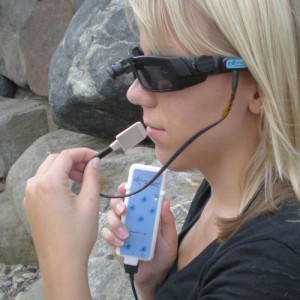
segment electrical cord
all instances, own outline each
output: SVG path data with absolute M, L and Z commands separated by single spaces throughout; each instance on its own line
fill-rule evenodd
M 238 70 L 234 70 L 232 75 L 232 90 L 230 99 L 228 104 L 221 114 L 221 118 L 202 129 L 189 138 L 185 143 L 180 146 L 161 168 L 157 174 L 146 184 L 141 188 L 133 192 L 127 194 L 121 195 L 109 195 L 101 193 L 100 192 L 100 196 L 107 198 L 123 198 L 131 196 L 136 194 L 140 192 L 152 184 L 170 165 L 177 157 L 182 152 L 196 139 L 206 132 L 220 123 L 227 117 L 232 107 L 233 101 L 234 101 L 237 88 L 238 84 Z M 108 151 L 106 147 L 98 156 L 98 157 L 102 158 L 105 156 Z
M 113 151 L 113 150 L 110 146 L 106 148 L 99 153 L 96 157 L 97 157 L 101 159 L 103 158 Z
M 124 264 L 125 273 L 129 274 L 129 277 L 130 281 L 132 290 L 134 297 L 135 300 L 138 300 L 137 292 L 136 291 L 134 281 L 134 274 L 137 273 L 138 269 L 138 265 L 134 265 Z
M 131 193 L 130 193 L 123 195 L 108 195 L 100 193 L 100 196 L 107 198 L 123 198 L 131 196 L 136 194 L 140 192 L 152 184 L 169 166 L 185 148 L 186 148 L 196 139 L 204 133 L 218 124 L 225 119 L 222 117 L 217 121 L 204 128 L 195 134 L 190 138 L 181 146 L 175 152 L 161 168 L 158 172 L 149 182 L 139 189 Z

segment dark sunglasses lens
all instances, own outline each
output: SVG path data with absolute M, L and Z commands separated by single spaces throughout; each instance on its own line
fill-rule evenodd
M 173 86 L 171 73 L 168 67 L 164 65 L 155 65 L 149 66 L 145 65 L 142 67 L 137 69 L 137 75 L 140 82 L 145 89 L 156 91 L 161 91 L 166 90 L 164 91 L 172 90 Z

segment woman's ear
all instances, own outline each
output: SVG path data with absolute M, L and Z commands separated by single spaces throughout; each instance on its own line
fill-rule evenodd
M 250 97 L 248 106 L 251 113 L 256 114 L 256 115 L 261 114 L 263 107 L 260 96 L 257 86 L 256 85 L 256 90 L 254 91 Z

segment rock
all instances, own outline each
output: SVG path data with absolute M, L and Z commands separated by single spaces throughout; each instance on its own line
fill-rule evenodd
M 0 73 L 14 82 L 19 86 L 26 88 L 29 86 L 38 94 L 43 96 L 47 95 L 47 74 L 51 57 L 54 51 L 58 45 L 71 18 L 84 0 L 45 0 L 41 1 L 33 0 L 22 1 L 14 0 L 1 0 L 0 7 Z
M 67 131 L 61 129 L 45 135 L 36 140 L 22 155 L 11 168 L 8 174 L 6 182 L 6 189 L 7 195 L 14 204 L 17 214 L 27 229 L 28 234 L 30 232 L 24 212 L 22 203 L 24 195 L 25 181 L 34 175 L 39 165 L 42 163 L 49 153 L 58 153 L 64 149 L 80 147 L 89 147 L 95 149 L 100 149 L 105 147 L 108 144 L 99 139 L 81 134 Z
M 53 56 L 50 64 L 49 83 L 49 101 L 54 117 L 55 122 L 62 128 L 104 138 L 113 136 L 141 118 L 141 109 L 129 103 L 126 99 L 126 91 L 132 81 L 131 75 L 119 78 L 115 81 L 109 78 L 106 67 L 112 63 L 128 55 L 128 49 L 137 43 L 137 38 L 133 35 L 128 27 L 124 12 L 124 0 L 108 0 L 104 1 L 86 0 L 76 13 L 71 21 L 63 39 Z
M 25 264 L 30 263 L 37 263 L 36 255 L 32 241 L 31 237 L 25 228 L 22 222 L 17 214 L 13 203 L 8 195 L 7 191 L 0 193 L 0 258 L 0 262 L 8 264 L 17 264 L 21 263 Z
M 12 165 L 25 150 L 39 137 L 49 132 L 49 122 L 51 122 L 49 116 L 49 108 L 45 100 L 28 100 L 24 101 L 23 99 L 7 99 L 4 101 L 0 101 L 0 178 L 6 177 L 8 171 Z
M 35 94 L 43 96 L 48 96 L 48 80 L 49 66 L 51 58 L 63 36 L 66 29 L 75 11 L 81 4 L 85 0 L 77 1 L 76 6 L 71 0 L 44 0 L 39 2 L 38 2 L 29 18 L 27 20 L 21 31 L 21 47 L 26 66 L 25 71 L 28 84 L 30 88 Z
M 43 300 L 45 299 L 42 288 L 41 280 L 38 280 L 24 291 L 18 294 L 16 298 L 16 300 Z
M 16 265 L 6 265 L 0 263 L 0 289 L 3 295 L 0 294 L 0 299 L 4 300 L 7 299 L 14 299 L 20 292 L 24 290 L 29 286 L 36 282 L 39 278 L 39 269 L 32 270 L 32 266 L 25 266 L 20 264 Z
M 27 87 L 27 81 L 25 75 L 24 58 L 20 49 L 20 30 L 24 25 L 33 10 L 37 0 L 18 1 L 16 0 L 1 0 L 0 9 L 0 41 L 1 39 L 0 48 L 0 73 L 16 83 L 18 86 Z

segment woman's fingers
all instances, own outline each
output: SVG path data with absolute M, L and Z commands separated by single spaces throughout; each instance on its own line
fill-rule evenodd
M 68 175 L 69 177 L 69 173 L 74 169 L 74 166 L 77 166 L 81 164 L 86 164 L 95 156 L 96 152 L 96 151 L 90 149 L 84 148 L 76 148 L 78 149 L 73 149 L 63 150 L 56 158 L 51 165 L 51 169 L 57 174 L 63 177 L 63 176 Z
M 124 245 L 124 241 L 123 240 L 118 238 L 113 232 L 106 227 L 104 227 L 101 231 L 102 238 L 111 246 L 114 247 L 122 247 Z
M 122 198 L 112 198 L 110 201 L 110 205 L 112 209 L 119 217 L 125 214 L 126 212 L 126 207 L 124 202 Z
M 126 239 L 129 235 L 129 233 L 118 215 L 116 215 L 114 211 L 111 210 L 107 212 L 107 220 L 109 227 L 109 228 L 116 236 L 117 237 L 122 240 Z
M 101 232 L 103 239 L 109 244 L 114 247 L 119 247 L 123 246 L 125 240 L 129 235 L 128 231 L 121 220 L 121 216 L 126 213 L 126 207 L 124 203 L 123 198 L 112 198 L 110 201 L 110 205 L 112 209 L 108 211 L 106 215 L 108 226 L 108 228 L 103 228 Z M 118 189 L 118 194 L 125 194 L 125 184 L 121 184 Z

